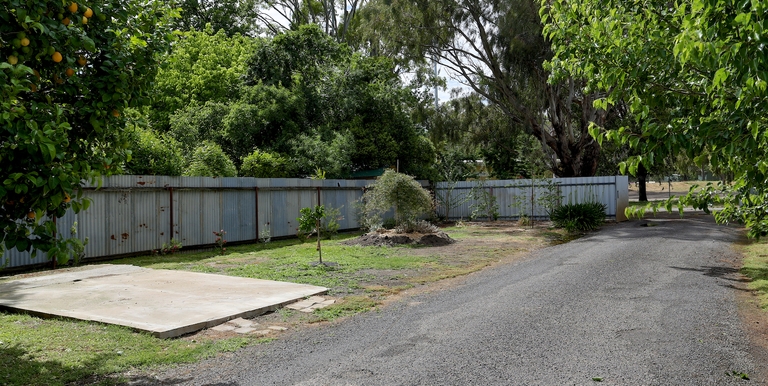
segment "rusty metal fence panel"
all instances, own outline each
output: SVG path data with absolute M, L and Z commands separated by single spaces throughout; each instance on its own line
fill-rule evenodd
M 437 196 L 450 194 L 454 197 L 462 198 L 460 205 L 447 211 L 445 206 L 438 205 L 438 214 L 451 220 L 470 219 L 481 200 L 471 199 L 464 200 L 475 187 L 480 187 L 495 198 L 498 209 L 498 219 L 506 220 L 517 219 L 523 214 L 536 219 L 548 218 L 546 208 L 539 204 L 539 197 L 550 192 L 559 196 L 560 203 L 581 203 L 589 201 L 596 201 L 606 205 L 606 218 L 625 220 L 624 213 L 628 200 L 628 176 L 607 176 L 600 177 L 557 178 L 541 180 L 520 179 L 516 180 L 466 181 L 452 183 L 440 182 L 436 183 L 435 192 Z

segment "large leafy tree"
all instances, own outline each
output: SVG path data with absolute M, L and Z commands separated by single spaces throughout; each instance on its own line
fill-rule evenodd
M 590 176 L 596 172 L 600 146 L 587 132 L 591 122 L 600 124 L 606 119 L 607 110 L 595 107 L 592 102 L 600 96 L 585 89 L 580 78 L 564 78 L 557 82 L 548 83 L 549 73 L 542 68 L 542 64 L 553 56 L 550 43 L 543 35 L 538 2 L 531 0 L 482 1 L 478 0 L 394 0 L 378 8 L 387 15 L 377 21 L 389 20 L 389 29 L 406 31 L 379 35 L 382 40 L 400 39 L 383 45 L 406 54 L 413 53 L 416 45 L 446 68 L 468 87 L 501 110 L 514 124 L 540 140 L 545 148 L 556 156 L 550 166 L 559 177 Z M 405 41 L 409 36 L 413 38 L 410 44 Z
M 202 30 L 186 32 L 174 46 L 171 54 L 165 58 L 167 65 L 159 70 L 154 91 L 154 96 L 149 115 L 150 121 L 155 129 L 165 132 L 169 128 L 171 115 L 191 104 L 203 105 L 208 102 L 225 102 L 238 98 L 241 79 L 246 69 L 246 60 L 252 55 L 257 43 L 255 39 L 240 35 L 228 36 L 224 29 L 216 30 L 209 26 Z
M 56 237 L 53 219 L 62 216 L 70 206 L 76 212 L 87 206 L 87 201 L 77 200 L 82 180 L 93 180 L 112 171 L 111 167 L 122 162 L 128 156 L 121 146 L 124 141 L 125 123 L 121 114 L 126 107 L 139 106 L 148 100 L 148 91 L 157 68 L 158 56 L 168 47 L 171 36 L 166 26 L 171 13 L 162 2 L 146 0 L 129 2 L 117 0 L 70 2 L 35 0 L 2 0 L 0 5 L 0 83 L 0 239 L 8 249 L 48 251 L 50 257 L 65 261 L 69 255 L 66 241 Z
M 589 80 L 591 89 L 608 92 L 607 97 L 598 101 L 596 105 L 607 106 L 623 100 L 627 102 L 642 130 L 639 134 L 620 129 L 602 133 L 596 128 L 592 133 L 599 138 L 606 136 L 639 149 L 641 155 L 630 158 L 627 164 L 632 174 L 642 165 L 652 165 L 668 154 L 684 153 L 699 164 L 709 163 L 713 169 L 725 167 L 734 174 L 734 184 L 720 186 L 729 197 L 722 202 L 726 208 L 716 216 L 721 221 L 740 220 L 748 225 L 752 236 L 764 235 L 768 230 L 768 157 L 768 120 L 764 112 L 768 109 L 768 38 L 766 20 L 768 5 L 764 1 L 705 0 L 685 0 L 672 3 L 658 0 L 589 0 L 577 2 L 549 0 L 543 2 L 542 14 L 548 24 L 544 32 L 553 39 L 556 56 L 551 62 L 556 74 L 578 74 Z M 717 198 L 711 187 L 696 199 L 692 193 L 684 200 L 703 208 Z
M 170 116 L 170 132 L 188 149 L 207 139 L 216 142 L 237 165 L 257 149 L 262 152 L 275 152 L 294 159 L 292 172 L 302 176 L 311 175 L 319 168 L 325 170 L 327 177 L 343 177 L 353 171 L 386 167 L 400 163 L 402 170 L 423 175 L 427 165 L 434 161 L 434 149 L 410 116 L 410 106 L 418 105 L 421 100 L 411 87 L 405 86 L 398 76 L 392 61 L 382 58 L 364 57 L 353 53 L 345 44 L 341 44 L 315 26 L 302 26 L 296 31 L 289 31 L 270 39 L 259 40 L 254 45 L 247 60 L 233 58 L 230 67 L 244 74 L 236 79 L 222 76 L 223 83 L 229 83 L 228 87 L 212 86 L 195 87 L 196 82 L 185 92 L 200 96 Z M 199 62 L 215 63 L 205 47 L 195 47 Z M 165 75 L 170 83 L 181 85 L 176 79 L 183 79 L 183 65 L 175 76 Z M 160 93 L 168 100 L 179 100 L 173 90 Z M 232 92 L 206 92 L 219 89 Z M 155 108 L 166 108 L 159 103 Z
M 529 176 L 521 149 L 521 140 L 530 136 L 524 132 L 520 126 L 516 124 L 495 104 L 489 104 L 480 96 L 476 94 L 455 98 L 440 106 L 432 122 L 429 133 L 433 142 L 438 144 L 445 143 L 451 144 L 462 150 L 467 156 L 472 155 L 471 160 L 483 159 L 491 176 L 501 179 L 507 179 L 519 176 Z M 545 159 L 545 155 L 539 151 L 540 158 Z
M 180 17 L 175 20 L 175 26 L 182 31 L 202 31 L 209 27 L 216 31 L 222 31 L 229 36 L 241 35 L 254 36 L 259 32 L 259 3 L 255 0 L 178 0 L 177 3 L 181 11 Z

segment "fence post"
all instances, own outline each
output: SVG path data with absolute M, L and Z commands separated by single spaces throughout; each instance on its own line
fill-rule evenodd
M 170 233 L 171 241 L 174 237 L 174 227 L 173 220 L 174 216 L 173 197 L 173 189 L 172 187 L 168 187 L 168 188 L 170 195 Z
M 54 216 L 53 219 L 54 227 L 53 236 L 54 240 L 56 239 L 57 235 L 57 217 Z M 55 270 L 57 265 L 57 259 L 54 255 L 54 257 L 52 260 L 53 269 Z
M 260 237 L 259 228 L 259 189 L 257 185 L 255 188 L 254 186 L 255 198 L 255 220 L 256 240 L 258 241 Z

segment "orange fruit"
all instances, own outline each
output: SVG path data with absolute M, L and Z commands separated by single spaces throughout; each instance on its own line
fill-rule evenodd
M 120 115 L 119 111 L 115 109 L 112 110 L 112 115 L 115 117 L 119 117 Z
M 75 71 L 73 69 L 69 68 L 65 71 L 65 72 L 67 76 L 71 77 L 72 76 L 74 75 Z
M 66 203 L 71 201 L 71 199 L 69 195 L 65 193 L 65 197 L 63 201 L 64 202 Z
M 28 46 L 30 44 L 30 40 L 29 39 L 25 37 L 26 38 L 22 38 L 20 41 L 21 46 Z
M 92 17 L 93 16 L 93 12 L 90 8 L 86 8 L 88 9 L 84 12 L 84 16 L 88 18 Z
M 77 11 L 78 7 L 78 5 L 76 3 L 72 2 L 69 7 L 68 6 L 69 11 L 73 13 Z
M 11 55 L 9 56 L 8 57 L 8 63 L 12 65 L 14 65 L 18 63 L 18 58 L 16 56 L 12 55 Z
M 88 18 L 84 16 L 83 16 L 82 20 L 82 24 L 87 24 L 88 22 Z
M 59 63 L 57 62 L 61 62 L 63 58 L 60 52 L 55 52 L 52 56 L 53 61 Z
M 64 18 L 62 21 L 62 23 L 66 26 L 68 26 L 71 22 L 69 18 Z
M 30 212 L 27 214 L 27 218 L 30 219 L 34 219 L 36 216 L 35 212 Z
M 77 62 L 79 65 L 84 66 L 86 65 L 87 61 L 83 56 L 80 56 Z

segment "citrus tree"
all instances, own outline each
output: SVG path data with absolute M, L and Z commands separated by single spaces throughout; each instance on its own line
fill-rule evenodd
M 131 156 L 123 148 L 125 136 L 124 108 L 142 105 L 148 101 L 148 92 L 156 72 L 160 53 L 166 51 L 173 36 L 166 26 L 173 13 L 164 2 L 152 0 L 95 0 L 89 1 L 1 0 L 0 5 L 0 230 L 0 239 L 8 249 L 42 251 L 64 263 L 71 254 L 66 240 L 56 238 L 54 218 L 62 216 L 69 207 L 78 212 L 88 206 L 79 189 L 84 180 L 95 180 L 101 175 L 109 175 L 116 165 Z

